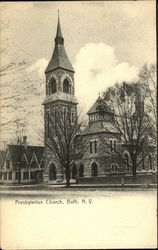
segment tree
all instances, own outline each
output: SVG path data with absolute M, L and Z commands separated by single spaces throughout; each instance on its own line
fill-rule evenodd
M 8 140 L 15 134 L 16 130 L 16 124 L 20 122 L 21 123 L 29 123 L 31 119 L 27 117 L 31 116 L 36 104 L 30 102 L 41 95 L 41 93 L 43 84 L 43 80 L 31 72 L 31 74 L 28 70 L 30 66 L 33 62 L 33 58 L 31 56 L 27 56 L 28 53 L 25 51 L 17 51 L 14 40 L 13 33 L 16 28 L 17 23 L 10 13 L 9 6 L 8 4 L 2 3 L 1 9 L 0 22 L 1 32 L 0 55 L 1 59 L 0 66 L 0 130 L 1 138 Z
M 99 108 L 100 112 L 104 112 L 107 110 L 113 113 L 113 120 L 112 122 L 117 134 L 118 134 L 121 141 L 121 144 L 125 147 L 128 152 L 130 157 L 133 176 L 136 176 L 136 172 L 137 168 L 142 161 L 147 155 L 150 149 L 150 141 L 154 139 L 153 128 L 152 123 L 146 106 L 146 111 L 144 106 L 145 98 L 140 87 L 140 82 L 132 83 L 128 83 L 124 82 L 121 84 L 115 84 L 115 86 L 108 89 L 104 94 L 102 105 Z M 106 153 L 111 153 L 121 160 L 125 162 L 125 157 L 124 157 L 122 148 L 119 147 L 118 150 L 109 150 L 112 146 L 106 141 L 102 138 L 101 140 L 105 148 Z M 143 157 L 141 156 L 143 151 Z
M 85 151 L 87 146 L 87 144 L 85 140 L 82 136 L 82 130 L 83 122 L 79 122 L 79 116 L 75 115 L 74 113 L 73 117 L 70 111 L 71 111 L 71 107 L 69 105 L 66 112 L 62 112 L 61 108 L 57 106 L 54 110 L 54 112 L 49 118 L 47 126 L 48 126 L 48 130 L 46 132 L 48 136 L 48 138 L 45 142 L 46 145 L 50 150 L 55 159 L 59 164 L 62 170 L 65 170 L 66 176 L 66 186 L 69 187 L 70 185 L 70 172 L 71 168 L 77 159 L 80 159 Z
M 26 136 L 24 136 L 26 128 L 25 128 L 24 124 L 21 124 L 16 122 L 17 129 L 15 135 L 14 140 L 13 138 L 12 143 L 13 147 L 12 148 L 14 156 L 16 160 L 17 167 L 18 173 L 18 184 L 22 183 L 21 182 L 21 175 L 22 161 L 22 157 L 25 151 L 24 139 L 26 139 Z
M 145 104 L 147 107 L 148 111 L 150 111 L 150 116 L 153 122 L 154 127 L 156 133 L 157 115 L 157 107 L 156 102 L 157 98 L 156 87 L 156 66 L 153 64 L 149 65 L 145 64 L 140 70 L 139 75 L 139 87 L 140 87 L 142 91 L 142 95 L 144 96 L 146 102 Z

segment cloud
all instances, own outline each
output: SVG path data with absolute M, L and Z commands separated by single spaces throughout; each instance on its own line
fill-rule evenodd
M 136 77 L 138 72 L 138 68 L 134 66 L 130 66 L 127 62 L 123 62 L 119 63 L 116 57 L 114 48 L 103 43 L 96 44 L 92 43 L 91 44 L 87 44 L 83 47 L 80 50 L 76 57 L 75 66 L 74 64 L 75 70 L 75 91 L 81 108 L 84 107 L 84 112 L 87 112 L 88 110 L 93 104 L 97 98 L 100 91 L 105 91 L 109 87 L 113 85 L 117 82 L 128 81 L 134 80 Z
M 83 47 L 80 50 L 76 57 L 76 60 L 74 65 L 75 71 L 75 94 L 78 100 L 79 104 L 79 109 L 81 108 L 84 114 L 87 113 L 88 110 L 93 104 L 97 98 L 100 91 L 105 91 L 108 87 L 113 85 L 117 82 L 125 81 L 129 81 L 133 79 L 137 76 L 137 68 L 128 64 L 128 62 L 123 62 L 119 63 L 116 57 L 114 48 L 102 43 L 95 44 L 91 43 L 92 44 L 87 44 Z M 37 144 L 38 138 L 38 130 L 43 127 L 43 117 L 41 113 L 42 108 L 42 103 L 45 97 L 45 74 L 44 72 L 48 64 L 48 62 L 45 58 L 41 58 L 27 68 L 26 72 L 28 76 L 27 89 L 30 89 L 29 93 L 23 101 L 23 105 L 25 108 L 25 112 L 20 114 L 25 121 L 27 125 L 26 130 L 30 143 Z M 38 118 L 38 123 L 37 120 L 37 116 Z
M 43 78 L 45 70 L 48 64 L 48 60 L 47 60 L 44 58 L 37 60 L 36 62 L 27 68 L 27 71 L 28 73 L 36 71 L 34 72 L 38 72 L 39 76 L 39 77 Z

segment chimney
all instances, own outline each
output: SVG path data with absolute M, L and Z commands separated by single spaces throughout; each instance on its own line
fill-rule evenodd
M 27 136 L 23 136 L 23 143 L 22 143 L 24 146 L 26 150 L 27 147 Z

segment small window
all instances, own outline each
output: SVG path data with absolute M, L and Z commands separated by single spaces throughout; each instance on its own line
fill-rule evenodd
M 23 172 L 23 180 L 28 180 L 29 178 L 29 172 Z
M 118 165 L 116 164 L 111 164 L 111 171 L 113 172 L 117 172 L 118 170 Z
M 10 167 L 10 160 L 8 159 L 6 159 L 6 168 L 9 169 Z
M 74 113 L 72 113 L 72 123 L 74 123 Z
M 126 170 L 129 171 L 129 156 L 126 152 L 125 155 L 125 160 L 126 166 Z
M 118 166 L 119 165 L 115 164 L 115 172 L 119 171 L 118 170 Z
M 65 123 L 66 119 L 66 110 L 64 110 L 63 115 L 63 120 Z
M 12 180 L 12 172 L 9 172 L 9 180 Z
M 36 177 L 36 173 L 35 172 L 31 172 L 30 174 L 30 178 L 33 179 L 37 178 Z
M 4 180 L 7 180 L 7 172 L 5 172 L 4 175 Z
M 97 153 L 97 141 L 96 139 L 94 143 L 95 149 L 95 153 Z
M 110 150 L 112 153 L 113 150 L 113 146 L 112 148 L 113 144 L 112 146 L 112 140 L 110 140 Z
M 76 165 L 73 165 L 72 172 L 72 179 L 75 179 L 77 176 L 77 169 Z
M 90 142 L 90 154 L 92 154 L 93 153 L 92 142 L 91 140 Z
M 82 163 L 79 168 L 79 177 L 83 177 L 84 175 L 84 165 Z
M 148 156 L 149 162 L 149 169 L 152 170 L 152 160 L 151 155 Z
M 98 170 L 97 165 L 94 161 L 94 163 L 92 163 L 91 168 L 91 176 L 97 176 L 98 174 Z
M 112 139 L 109 140 L 110 144 L 110 150 L 111 152 L 115 151 L 116 153 L 116 140 Z
M 50 115 L 48 111 L 47 113 L 47 135 L 49 138 L 50 134 Z
M 116 140 L 114 140 L 114 150 L 116 153 Z

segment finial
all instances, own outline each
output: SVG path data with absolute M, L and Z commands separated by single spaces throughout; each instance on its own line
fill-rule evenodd
M 59 16 L 59 8 L 58 10 L 58 18 Z

